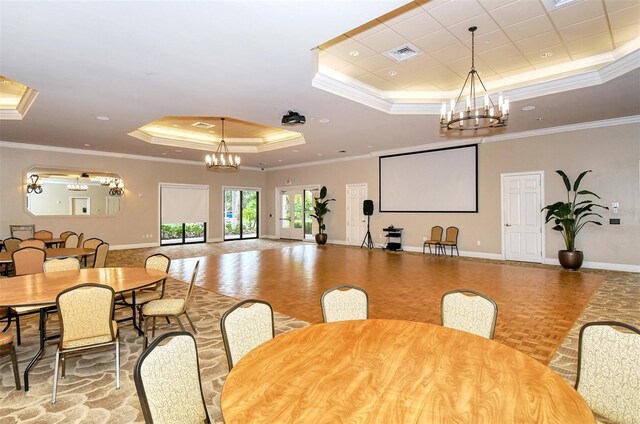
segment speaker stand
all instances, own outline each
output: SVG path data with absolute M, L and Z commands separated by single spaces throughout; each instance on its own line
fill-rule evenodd
M 373 240 L 370 231 L 370 215 L 368 215 L 367 218 L 367 232 L 363 241 L 361 245 L 361 249 L 366 244 L 369 250 L 375 248 Z

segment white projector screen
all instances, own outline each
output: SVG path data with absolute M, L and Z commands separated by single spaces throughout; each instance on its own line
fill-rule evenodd
M 459 147 L 379 157 L 379 168 L 380 212 L 442 212 L 457 213 L 478 211 L 477 168 L 477 145 Z

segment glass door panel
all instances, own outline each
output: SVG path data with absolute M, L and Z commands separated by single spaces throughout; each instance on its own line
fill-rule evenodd
M 232 240 L 258 238 L 259 230 L 259 194 L 257 190 L 229 189 L 225 189 L 224 216 L 225 229 L 224 234 L 224 240 Z
M 313 192 L 305 189 L 304 194 L 304 203 L 305 201 L 304 210 L 304 239 L 314 239 L 313 230 L 313 219 L 311 215 L 314 213 L 313 204 L 314 206 Z
M 161 245 L 183 244 L 196 243 L 201 243 L 206 241 L 206 223 L 189 223 L 167 224 L 161 224 Z

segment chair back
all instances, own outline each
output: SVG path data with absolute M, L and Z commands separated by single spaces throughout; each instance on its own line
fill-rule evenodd
M 356 286 L 350 285 L 340 285 L 324 292 L 321 298 L 321 306 L 324 323 L 330 322 L 368 319 L 369 315 L 368 310 L 368 296 L 365 290 Z
M 163 335 L 153 341 L 137 360 L 134 370 L 134 379 L 144 418 L 146 423 L 210 423 L 203 396 L 198 357 L 197 346 L 194 338 L 189 332 L 171 332 Z
M 194 286 L 196 281 L 199 268 L 199 265 L 200 261 L 198 260 L 194 268 L 192 275 L 192 277 L 185 296 L 184 308 L 185 312 L 188 306 L 193 289 Z
M 457 241 L 459 230 L 457 227 L 451 226 L 446 228 L 446 233 L 445 240 L 443 241 L 450 243 L 456 243 L 457 245 Z
M 67 248 L 77 248 L 79 239 L 77 235 L 74 233 L 70 233 L 66 238 L 64 243 L 64 247 Z
M 4 240 L 3 243 L 7 252 L 11 253 L 19 249 L 20 247 L 20 243 L 22 240 L 18 238 L 12 237 L 11 237 Z
M 103 242 L 96 247 L 94 257 L 93 268 L 104 268 L 110 245 L 105 242 Z
M 265 342 L 275 337 L 273 311 L 269 303 L 260 300 L 251 299 L 240 302 L 225 312 L 222 317 L 220 322 L 223 340 L 228 363 L 229 371 L 244 356 L 250 351 Z
M 80 263 L 78 259 L 74 257 L 68 257 L 66 258 L 59 258 L 49 259 L 44 262 L 43 266 L 43 270 L 45 273 L 50 272 L 76 270 L 80 270 Z
M 431 228 L 430 241 L 441 241 L 443 232 L 443 228 L 440 226 L 435 226 Z
M 64 240 L 66 240 L 67 237 L 72 234 L 76 234 L 74 232 L 70 231 L 65 231 L 60 234 L 60 238 Z
M 466 289 L 462 289 L 446 292 L 441 299 L 441 317 L 443 326 L 463 331 L 493 340 L 498 311 L 497 304 L 489 297 L 477 291 Z
M 82 243 L 82 247 L 85 248 L 90 249 L 94 249 L 94 250 L 104 241 L 98 238 L 89 238 Z
M 41 249 L 45 249 L 45 242 L 41 239 L 32 238 L 30 239 L 22 240 L 19 244 L 19 248 L 28 247 L 35 247 Z
M 84 239 L 84 233 L 80 233 L 80 235 L 78 237 L 77 245 L 72 247 L 74 247 L 78 248 L 82 247 Z
M 56 301 L 60 325 L 60 349 L 110 342 L 115 340 L 117 332 L 112 323 L 115 293 L 111 286 L 89 283 L 75 286 L 65 290 L 58 294 Z M 88 344 L 80 343 L 87 340 Z
M 12 258 L 14 265 L 16 276 L 23 275 L 41 273 L 43 270 L 43 266 L 46 256 L 46 254 L 44 250 L 34 247 L 25 247 L 17 250 L 12 253 Z
M 35 225 L 10 225 L 10 233 L 11 237 L 23 239 L 33 238 L 35 233 Z
M 575 386 L 577 390 L 594 412 L 616 423 L 640 423 L 640 394 L 638 384 L 640 380 L 640 329 L 636 327 L 620 322 L 606 321 L 608 322 L 591 322 L 586 324 L 581 328 L 579 336 L 579 345 L 577 378 Z
M 51 231 L 45 230 L 39 230 L 34 233 L 34 238 L 42 240 L 49 240 L 53 238 L 53 234 Z
M 146 269 L 150 269 L 159 270 L 168 273 L 170 268 L 171 260 L 168 256 L 159 253 L 150 256 L 146 258 L 144 265 Z M 165 282 L 166 278 L 157 283 L 155 289 L 159 290 L 164 287 Z

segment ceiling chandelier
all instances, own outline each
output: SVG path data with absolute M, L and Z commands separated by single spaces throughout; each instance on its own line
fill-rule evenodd
M 110 186 L 110 184 L 113 179 L 114 178 L 106 177 L 100 177 L 99 181 L 101 186 Z
M 29 180 L 27 186 L 27 193 L 31 193 L 40 194 L 43 192 L 42 185 L 38 183 L 39 177 L 37 174 L 32 174 L 29 176 Z
M 114 196 L 122 196 L 124 193 L 124 186 L 123 182 L 119 179 L 118 178 L 114 178 L 110 181 L 109 186 L 109 195 Z
M 449 109 L 446 102 L 442 105 L 440 122 L 441 132 L 445 132 L 449 130 L 471 130 L 475 131 L 480 129 L 505 127 L 509 116 L 509 101 L 500 95 L 498 99 L 497 105 L 492 101 L 487 91 L 485 86 L 475 68 L 474 55 L 475 57 L 475 36 L 476 26 L 473 26 L 468 29 L 472 34 L 472 52 L 471 69 L 457 98 L 451 100 Z M 478 101 L 476 89 L 476 79 L 480 84 L 484 92 L 483 105 L 477 105 Z M 466 103 L 464 106 L 460 101 L 465 91 L 468 82 L 470 84 L 466 99 Z
M 225 118 L 221 118 L 222 124 L 222 131 L 221 129 L 222 136 L 215 153 L 206 156 L 206 164 L 209 169 L 218 170 L 237 170 L 240 164 L 240 158 L 238 155 L 232 156 L 229 152 L 224 137 L 224 122 Z
M 79 180 L 79 178 L 76 178 L 74 183 L 72 184 L 68 184 L 66 188 L 70 191 L 87 191 L 89 187 L 85 184 L 81 184 Z

